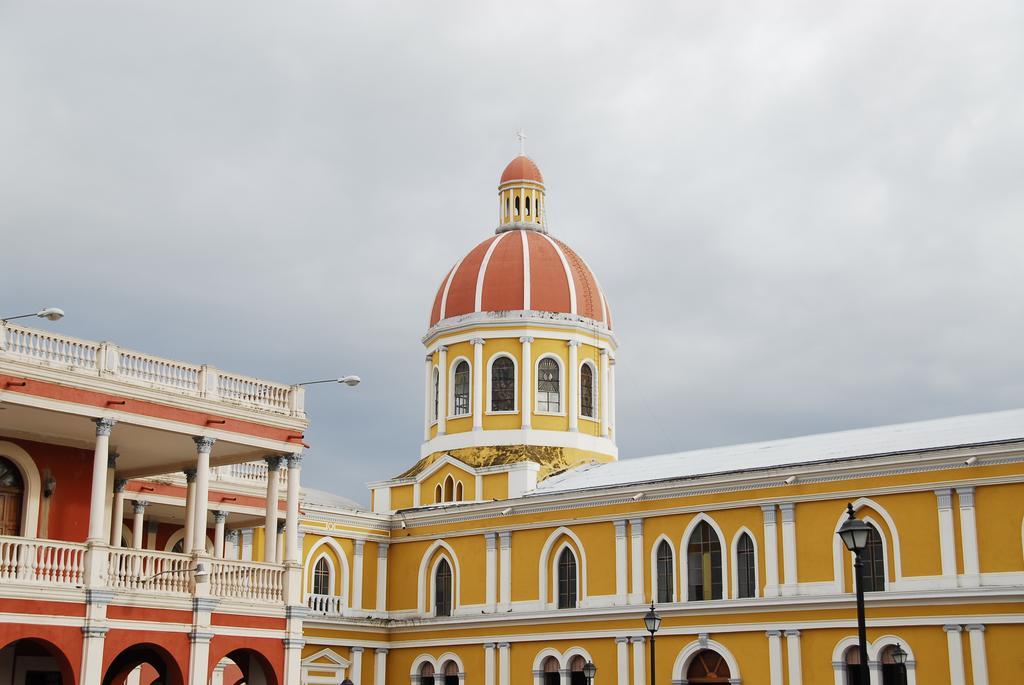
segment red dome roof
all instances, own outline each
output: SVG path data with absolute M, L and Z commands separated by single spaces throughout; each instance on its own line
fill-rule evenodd
M 530 310 L 577 315 L 597 321 L 611 330 L 611 315 L 605 299 L 592 272 L 580 256 L 562 242 L 538 231 L 518 229 L 499 233 L 476 246 L 447 274 L 436 294 L 430 318 L 430 327 L 444 319 L 479 312 Z
M 531 159 L 524 155 L 519 155 L 510 162 L 502 173 L 500 183 L 505 183 L 510 181 L 523 180 L 532 181 L 543 184 L 543 178 L 539 169 L 535 163 Z

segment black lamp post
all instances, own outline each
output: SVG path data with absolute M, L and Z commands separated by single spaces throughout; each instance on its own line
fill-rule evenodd
M 354 685 L 353 681 L 349 678 L 345 678 L 342 682 L 341 685 Z
M 596 676 L 597 668 L 593 662 L 587 661 L 583 668 L 583 672 L 587 681 L 588 685 L 592 685 L 594 677 Z
M 661 616 L 656 612 L 653 600 L 649 610 L 644 616 L 644 622 L 646 630 L 650 633 L 650 670 L 649 685 L 654 685 L 655 681 L 655 633 L 659 630 L 662 620 Z
M 900 681 L 901 685 L 907 685 L 907 676 L 906 663 L 908 656 L 908 654 L 898 642 L 891 654 L 894 662 L 897 666 L 900 676 Z
M 859 681 L 860 685 L 866 685 L 870 684 L 867 654 L 866 627 L 864 601 L 863 578 L 863 563 L 861 555 L 867 545 L 869 534 L 871 529 L 869 525 L 856 518 L 852 504 L 848 504 L 848 518 L 837 532 L 847 549 L 854 553 L 855 557 L 854 566 L 857 609 L 860 674 Z

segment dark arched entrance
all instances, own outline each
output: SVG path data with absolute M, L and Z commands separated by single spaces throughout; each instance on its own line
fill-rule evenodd
M 713 650 L 706 649 L 699 652 L 693 657 L 687 670 L 687 682 L 692 685 L 717 684 L 727 683 L 731 676 L 730 671 L 723 657 Z
M 124 650 L 111 662 L 102 681 L 102 685 L 123 685 L 130 674 L 139 666 L 143 666 L 148 679 L 154 676 L 150 681 L 139 685 L 184 685 L 184 679 L 180 668 L 172 655 L 163 648 L 154 644 L 147 643 L 132 646 Z
M 21 536 L 21 522 L 24 494 L 24 484 L 21 473 L 15 464 L 0 455 L 0 535 L 11 536 Z
M 67 658 L 60 649 L 48 641 L 32 638 L 18 639 L 0 649 L 0 665 L 5 669 L 10 668 L 10 673 L 0 673 L 0 682 L 16 685 L 75 685 L 74 673 Z
M 251 649 L 242 648 L 228 653 L 216 664 L 210 678 L 211 685 L 278 685 L 277 676 L 272 666 L 263 654 Z

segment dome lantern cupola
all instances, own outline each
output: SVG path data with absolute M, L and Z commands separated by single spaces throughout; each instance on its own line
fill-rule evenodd
M 547 233 L 545 212 L 546 204 L 543 177 L 537 165 L 525 154 L 524 145 L 525 133 L 519 131 L 520 154 L 507 165 L 502 173 L 498 189 L 499 197 L 499 223 L 496 233 L 517 229 L 533 230 Z

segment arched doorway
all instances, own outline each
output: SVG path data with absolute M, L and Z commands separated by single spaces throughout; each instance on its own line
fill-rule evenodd
M 577 654 L 572 657 L 569 662 L 569 671 L 570 677 L 569 679 L 570 685 L 587 685 L 586 677 L 584 672 L 584 668 L 586 661 L 584 657 Z
M 729 668 L 723 656 L 713 650 L 705 649 L 695 654 L 689 665 L 686 678 L 688 683 L 692 685 L 705 684 L 718 684 L 727 683 L 731 675 Z
M 263 655 L 253 649 L 237 649 L 224 656 L 213 669 L 210 675 L 210 685 L 278 685 L 276 675 L 272 667 Z
M 171 654 L 158 645 L 147 643 L 132 646 L 121 652 L 109 665 L 101 685 L 185 685 L 181 669 Z
M 31 638 L 17 640 L 0 649 L 0 683 L 8 683 L 12 685 L 74 685 L 75 681 L 74 674 L 69 661 L 62 651 L 54 645 L 44 640 Z
M 14 463 L 4 457 L 0 457 L 0 535 L 9 536 L 20 536 L 22 529 L 22 513 L 25 493 L 24 482 L 20 471 Z
M 560 665 L 558 660 L 553 656 L 549 656 L 544 661 L 542 666 L 543 676 L 543 685 L 560 685 L 561 681 L 560 676 Z

